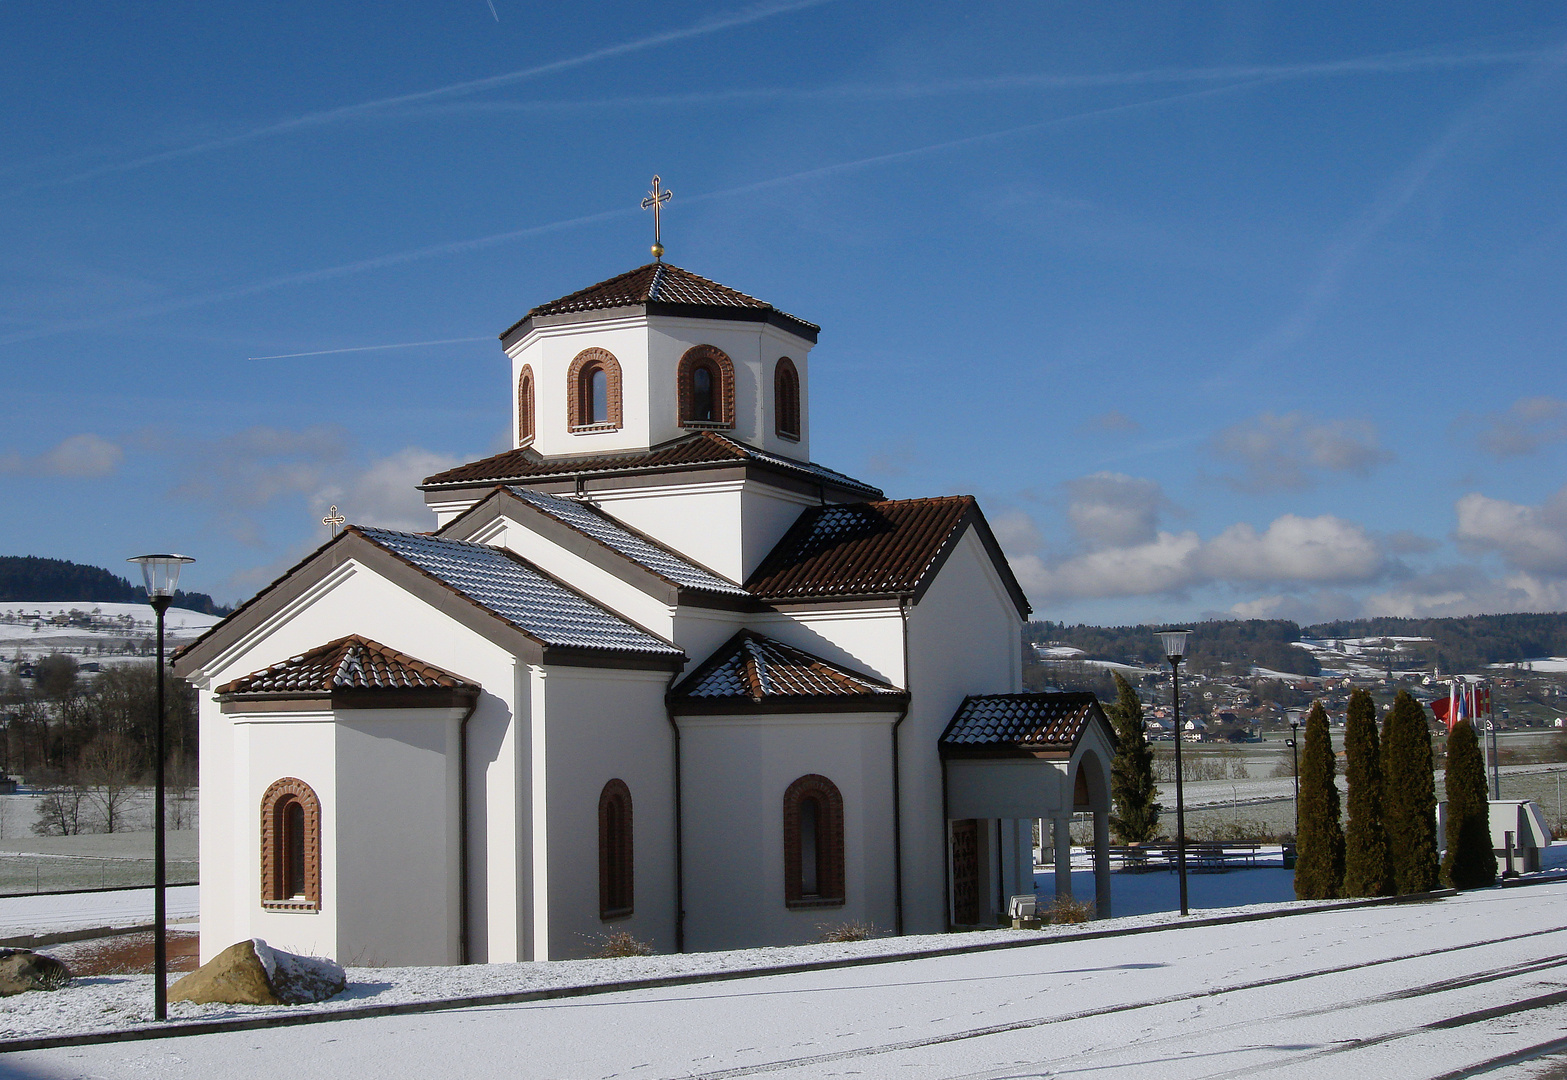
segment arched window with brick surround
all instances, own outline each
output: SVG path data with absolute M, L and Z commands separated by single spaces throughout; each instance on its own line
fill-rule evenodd
M 310 786 L 297 778 L 289 777 L 278 780 L 269 786 L 261 801 L 261 875 L 263 907 L 278 910 L 319 910 L 321 902 L 321 875 L 320 802 Z
M 574 358 L 568 370 L 567 382 L 568 404 L 568 429 L 574 432 L 590 432 L 619 429 L 622 424 L 622 403 L 621 370 L 617 359 L 606 350 L 597 347 L 584 350 Z
M 535 390 L 533 374 L 530 365 L 523 365 L 519 376 L 517 409 L 518 427 L 518 447 L 525 447 L 532 444 L 535 434 Z
M 599 801 L 599 886 L 601 919 L 619 918 L 632 914 L 634 909 L 633 837 L 632 828 L 632 798 L 627 786 L 621 779 L 611 779 L 603 788 Z
M 681 427 L 732 429 L 734 422 L 734 370 L 730 358 L 720 350 L 710 345 L 696 345 L 681 357 L 677 373 L 679 420 Z
M 790 358 L 781 356 L 775 367 L 774 393 L 776 433 L 779 437 L 793 441 L 800 441 L 801 431 L 799 378 L 796 367 Z
M 791 908 L 841 906 L 845 901 L 845 868 L 843 802 L 839 789 L 825 776 L 810 774 L 795 780 L 786 791 L 783 803 L 785 882 L 785 905 Z

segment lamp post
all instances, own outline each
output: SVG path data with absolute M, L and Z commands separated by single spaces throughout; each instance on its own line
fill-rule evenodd
M 1298 731 L 1300 724 L 1299 720 L 1291 720 L 1290 724 L 1292 735 L 1287 744 L 1292 750 L 1294 789 L 1295 830 L 1298 839 L 1299 824 L 1298 819 L 1298 789 L 1299 785 L 1298 770 Z
M 1188 898 L 1186 856 L 1186 839 L 1184 827 L 1184 799 L 1181 757 L 1181 747 L 1183 740 L 1180 718 L 1179 666 L 1183 660 L 1190 631 L 1181 630 L 1159 632 L 1166 656 L 1172 667 L 1172 695 L 1176 733 L 1175 764 L 1177 804 L 1177 864 L 1179 880 L 1180 911 L 1183 916 L 1188 914 Z
M 173 599 L 182 566 L 195 560 L 178 554 L 154 554 L 127 559 L 140 565 L 148 600 L 157 615 L 156 728 L 155 753 L 155 898 L 154 1003 L 155 1020 L 167 1019 L 166 875 L 165 780 L 165 697 L 164 684 L 165 614 Z

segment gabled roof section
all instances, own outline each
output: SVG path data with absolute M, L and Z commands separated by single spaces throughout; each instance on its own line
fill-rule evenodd
M 806 510 L 748 580 L 747 589 L 763 600 L 778 602 L 804 600 L 921 594 L 969 524 L 974 524 L 1019 612 L 1026 617 L 1030 607 L 971 495 L 826 505 Z
M 216 688 L 216 694 L 246 697 L 271 696 L 315 696 L 346 691 L 478 691 L 478 686 L 457 676 L 360 635 L 352 635 L 328 643 Z
M 1016 750 L 1071 752 L 1087 728 L 1096 718 L 1108 727 L 1109 723 L 1095 695 L 1090 692 L 1052 692 L 968 696 L 962 703 L 938 741 L 942 751 L 981 750 Z
M 841 711 L 894 710 L 904 707 L 909 697 L 906 692 L 879 680 L 783 643 L 748 630 L 735 635 L 669 693 L 670 708 L 678 713 L 753 711 Z
M 769 322 L 814 344 L 821 327 L 783 312 L 768 303 L 668 263 L 653 262 L 536 307 L 499 336 L 507 345 L 541 318 L 628 307 L 639 307 L 649 314 L 685 315 L 709 318 Z
M 545 575 L 511 551 L 484 544 L 351 525 L 350 529 L 473 603 L 500 618 L 547 647 L 637 653 L 651 656 L 682 657 L 682 651 Z
M 680 587 L 738 597 L 750 598 L 750 593 L 742 587 L 696 564 L 654 540 L 624 525 L 597 507 L 578 501 L 514 486 L 506 489 L 515 497 L 628 559 L 668 582 Z
M 679 471 L 750 464 L 810 482 L 865 496 L 880 497 L 879 489 L 817 464 L 797 461 L 763 451 L 714 431 L 704 431 L 682 437 L 645 451 L 545 459 L 530 448 L 512 450 L 427 477 L 420 488 L 426 490 L 547 480 L 576 476 L 607 476 Z

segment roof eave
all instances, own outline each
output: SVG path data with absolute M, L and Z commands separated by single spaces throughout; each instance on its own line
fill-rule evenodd
M 813 346 L 819 341 L 820 327 L 771 307 L 752 307 L 647 301 L 640 303 L 585 309 L 579 312 L 567 312 L 535 316 L 531 312 L 498 335 L 503 348 L 508 350 L 537 328 L 603 320 L 605 313 L 614 313 L 610 318 L 638 313 L 650 317 L 659 316 L 724 321 L 764 323 L 776 327 Z

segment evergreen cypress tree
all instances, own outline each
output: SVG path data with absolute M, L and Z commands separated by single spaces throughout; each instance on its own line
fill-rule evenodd
M 1441 866 L 1442 878 L 1455 888 L 1464 889 L 1492 886 L 1496 879 L 1496 863 L 1490 835 L 1488 798 L 1483 759 L 1477 736 L 1469 720 L 1464 720 L 1453 726 L 1447 739 L 1446 788 L 1447 801 L 1446 832 L 1447 851 Z
M 1115 811 L 1109 820 L 1119 842 L 1125 844 L 1154 839 L 1162 806 L 1155 801 L 1157 790 L 1153 773 L 1154 753 L 1146 738 L 1142 705 L 1134 687 L 1117 671 L 1114 676 L 1118 700 L 1106 709 L 1117 736 L 1117 750 L 1112 765 L 1112 793 Z
M 1346 776 L 1348 783 L 1348 823 L 1345 835 L 1345 861 L 1344 896 L 1392 896 L 1394 884 L 1383 813 L 1383 774 L 1374 702 L 1369 691 L 1356 688 L 1349 697 L 1345 733 Z
M 1437 888 L 1439 867 L 1435 817 L 1436 803 L 1430 730 L 1424 707 L 1405 691 L 1400 691 L 1385 721 L 1382 736 L 1383 777 L 1383 811 L 1396 894 L 1424 893 Z
M 1297 860 L 1294 878 L 1295 891 L 1298 899 L 1327 899 L 1339 896 L 1343 887 L 1345 850 L 1340 818 L 1340 798 L 1335 782 L 1335 761 L 1326 714 L 1320 703 L 1313 704 L 1306 721 L 1301 763 Z

